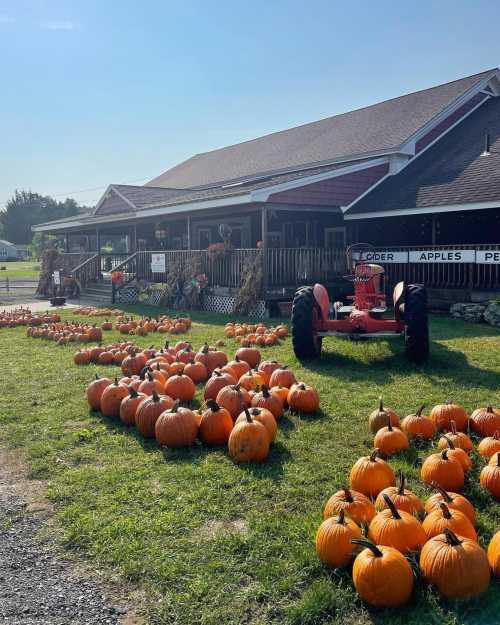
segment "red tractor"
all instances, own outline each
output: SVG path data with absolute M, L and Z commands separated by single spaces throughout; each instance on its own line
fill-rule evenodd
M 395 287 L 393 293 L 394 318 L 384 318 L 387 309 L 386 304 L 384 270 L 382 266 L 369 262 L 374 250 L 371 245 L 360 243 L 349 246 L 347 250 L 347 265 L 352 273 L 344 278 L 354 283 L 354 295 L 348 297 L 353 303 L 344 306 L 342 302 L 335 302 L 332 308 L 334 318 L 330 319 L 330 302 L 327 290 L 323 285 L 306 286 L 298 289 L 294 297 L 291 320 L 294 352 L 299 359 L 304 360 L 320 357 L 323 337 L 332 336 L 354 339 L 389 338 L 395 337 L 404 339 L 406 356 L 411 362 L 422 363 L 427 359 L 429 351 L 429 341 L 427 311 L 427 295 L 424 285 L 399 282 Z

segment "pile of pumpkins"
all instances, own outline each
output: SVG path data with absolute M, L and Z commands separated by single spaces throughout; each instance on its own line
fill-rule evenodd
M 285 339 L 289 334 L 288 328 L 284 323 L 275 327 L 266 327 L 263 323 L 251 324 L 230 322 L 225 325 L 224 331 L 226 338 L 234 339 L 243 347 L 249 347 L 253 345 L 260 347 L 270 347 L 278 344 L 280 340 Z
M 9 311 L 0 311 L 0 328 L 14 328 L 20 326 L 40 326 L 45 323 L 60 322 L 60 317 L 58 314 L 46 312 L 33 314 L 29 308 L 18 307 L 17 309 Z
M 161 446 L 175 448 L 192 446 L 198 438 L 206 446 L 228 446 L 229 455 L 236 463 L 265 461 L 277 434 L 278 422 L 287 407 L 293 412 L 302 413 L 316 412 L 319 408 L 319 395 L 315 388 L 298 381 L 292 371 L 277 361 L 262 361 L 260 352 L 255 348 L 239 348 L 231 361 L 224 352 L 206 344 L 195 352 L 189 343 L 180 340 L 174 347 L 165 347 L 158 351 L 151 348 L 140 350 L 127 346 L 127 356 L 121 361 L 122 379 L 97 378 L 87 386 L 87 399 L 91 409 L 100 411 L 105 417 L 118 418 L 125 424 L 135 426 L 145 438 L 155 438 Z M 197 385 L 203 385 L 204 406 L 200 411 L 189 408 L 195 396 Z
M 77 307 L 72 311 L 74 315 L 89 316 L 102 317 L 121 316 L 125 315 L 123 311 L 118 309 L 102 308 L 98 308 L 93 306 Z
M 140 351 L 140 348 L 132 342 L 129 341 L 125 342 L 117 342 L 105 346 L 101 345 L 96 345 L 80 349 L 74 353 L 73 358 L 74 364 L 79 365 L 86 365 L 91 364 L 120 366 L 125 358 L 134 352 Z M 167 342 L 166 347 L 169 347 Z
M 154 318 L 148 317 L 143 317 L 137 320 L 132 317 L 126 317 L 122 315 L 116 318 L 115 329 L 125 335 L 131 335 L 146 336 L 151 333 L 158 332 L 163 334 L 167 333 L 171 335 L 183 334 L 189 331 L 193 322 L 190 317 L 182 317 L 172 318 L 168 316 L 162 316 Z M 108 321 L 107 325 L 111 324 Z
M 323 513 L 323 521 L 316 534 L 316 548 L 319 558 L 330 567 L 347 567 L 354 558 L 352 574 L 355 589 L 364 601 L 378 607 L 398 607 L 409 601 L 413 588 L 413 571 L 407 556 L 419 554 L 420 571 L 425 582 L 432 585 L 447 599 L 468 599 L 484 593 L 490 583 L 491 571 L 500 578 L 500 530 L 493 535 L 486 552 L 477 542 L 474 505 L 460 492 L 464 485 L 465 475 L 472 467 L 471 453 L 474 449 L 473 441 L 466 432 L 469 426 L 481 439 L 477 447 L 477 454 L 489 460 L 481 471 L 480 482 L 495 498 L 500 498 L 500 411 L 489 407 L 476 409 L 469 417 L 462 406 L 449 402 L 435 406 L 427 417 L 423 415 L 423 407 L 400 422 L 398 415 L 380 401 L 379 407 L 369 416 L 369 425 L 374 437 L 374 449 L 369 455 L 359 458 L 351 468 L 349 485 L 333 494 L 326 503 Z M 400 472 L 397 486 L 394 470 L 386 459 L 410 447 L 411 442 L 433 439 L 440 432 L 437 451 L 423 460 L 420 473 L 422 482 L 436 491 L 424 502 L 413 492 L 406 488 L 404 474 Z
M 94 325 L 76 322 L 59 321 L 51 323 L 45 323 L 39 326 L 31 326 L 27 328 L 26 335 L 32 338 L 38 338 L 55 341 L 58 345 L 64 345 L 75 342 L 80 343 L 98 342 L 102 341 L 102 330 Z

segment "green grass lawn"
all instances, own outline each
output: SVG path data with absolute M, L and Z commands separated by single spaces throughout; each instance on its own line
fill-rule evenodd
M 23 329 L 0 330 L 0 361 L 2 365 L 2 391 L 0 395 L 0 436 L 7 445 L 20 448 L 29 459 L 33 477 L 48 480 L 50 498 L 55 502 L 63 545 L 103 568 L 116 572 L 145 591 L 148 619 L 155 624 L 209 625 L 278 623 L 294 625 L 329 624 L 486 625 L 500 622 L 500 585 L 494 581 L 483 598 L 465 604 L 444 602 L 417 580 L 413 598 L 405 608 L 391 611 L 370 610 L 357 599 L 348 572 L 330 571 L 316 559 L 314 537 L 326 498 L 346 482 L 352 463 L 371 448 L 372 438 L 367 427 L 367 416 L 376 405 L 379 394 L 404 417 L 424 402 L 429 407 L 450 397 L 471 410 L 479 405 L 500 404 L 500 334 L 492 329 L 433 316 L 431 362 L 417 369 L 405 362 L 401 344 L 384 342 L 352 343 L 327 338 L 323 360 L 303 367 L 294 358 L 290 342 L 265 351 L 265 356 L 287 362 L 301 379 L 318 387 L 322 400 L 322 414 L 300 418 L 288 415 L 281 420 L 278 439 L 267 462 L 259 466 L 235 466 L 224 449 L 209 449 L 197 446 L 185 451 L 164 451 L 120 424 L 88 412 L 84 389 L 96 372 L 110 376 L 119 370 L 113 367 L 75 367 L 72 362 L 73 348 L 27 338 Z M 500 524 L 500 506 L 492 501 L 477 484 L 482 461 L 474 456 L 475 466 L 464 491 L 477 507 L 479 539 L 483 547 Z M 226 317 L 198 314 L 189 337 L 195 347 L 221 338 Z M 408 476 L 409 487 L 425 497 L 426 492 L 419 481 L 419 461 L 429 450 L 413 451 L 390 462 L 395 469 L 402 467 Z M 158 334 L 136 339 L 142 345 L 161 344 Z M 232 355 L 237 344 L 227 340 L 226 351 Z M 109 341 L 118 337 L 108 332 Z
M 5 267 L 5 270 L 0 270 L 0 280 L 3 281 L 7 278 L 10 280 L 25 279 L 38 279 L 40 270 L 40 265 L 38 261 L 0 261 L 0 267 Z

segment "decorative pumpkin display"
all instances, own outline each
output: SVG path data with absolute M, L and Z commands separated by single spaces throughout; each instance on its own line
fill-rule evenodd
M 288 405 L 291 410 L 298 413 L 313 413 L 319 410 L 320 402 L 318 391 L 313 387 L 305 384 L 301 382 L 291 385 L 287 398 Z
M 270 443 L 273 443 L 277 434 L 277 425 L 276 420 L 271 412 L 265 408 L 259 407 L 254 407 L 249 409 L 245 408 L 243 412 L 237 417 L 235 424 L 244 423 L 248 421 L 249 415 L 253 421 L 260 422 L 266 428 Z
M 171 408 L 174 404 L 174 400 L 169 395 L 158 395 L 154 390 L 151 397 L 146 397 L 138 406 L 136 411 L 135 420 L 137 428 L 142 435 L 147 438 L 155 438 L 155 424 L 161 413 Z
M 422 525 L 428 539 L 443 533 L 446 527 L 458 535 L 466 537 L 477 542 L 477 534 L 471 522 L 467 516 L 458 510 L 448 508 L 445 502 L 440 502 L 438 507 L 433 510 L 423 521 Z
M 463 488 L 464 482 L 464 472 L 461 464 L 455 459 L 448 456 L 449 450 L 446 449 L 438 453 L 433 454 L 427 457 L 423 463 L 421 469 L 421 478 L 423 482 L 429 485 L 436 483 L 445 490 L 459 491 Z
M 410 490 L 405 488 L 405 476 L 401 470 L 399 473 L 399 486 L 389 486 L 379 493 L 375 502 L 375 508 L 379 511 L 387 508 L 386 495 L 390 498 L 398 510 L 402 510 L 414 516 L 420 516 L 424 511 L 424 506 L 419 497 Z
M 375 449 L 370 455 L 359 458 L 353 466 L 350 473 L 350 487 L 355 490 L 360 492 L 368 497 L 376 497 L 384 488 L 395 485 L 395 476 L 391 466 L 379 457 L 379 450 Z
M 369 523 L 376 513 L 375 507 L 368 497 L 359 492 L 347 488 L 343 488 L 332 495 L 326 503 L 323 512 L 323 517 L 326 519 L 334 515 L 338 515 L 343 511 L 358 525 Z
M 493 573 L 496 577 L 500 577 L 500 530 L 495 533 L 489 544 L 487 551 L 487 555 L 489 563 Z
M 102 394 L 100 402 L 100 410 L 103 415 L 109 417 L 120 417 L 120 405 L 123 399 L 129 395 L 127 386 L 121 384 L 120 385 L 116 377 L 115 382 L 105 388 Z
M 463 432 L 457 432 L 455 421 L 451 421 L 451 432 L 448 432 L 447 435 L 441 437 L 438 442 L 438 447 L 441 449 L 445 449 L 450 447 L 449 443 L 450 439 L 454 447 L 454 448 L 458 448 L 463 449 L 469 456 L 473 449 L 473 444 L 471 440 L 468 435 Z
M 217 446 L 226 444 L 233 428 L 233 420 L 231 415 L 226 409 L 222 407 L 214 400 L 208 398 L 207 403 L 208 407 L 202 414 L 199 430 L 199 435 L 202 442 L 207 445 Z
M 129 397 L 124 397 L 120 404 L 119 415 L 122 422 L 127 425 L 135 425 L 135 417 L 138 405 L 147 397 L 144 393 L 137 392 L 132 386 L 128 386 Z
M 215 400 L 220 390 L 225 387 L 232 385 L 236 385 L 237 381 L 233 377 L 227 373 L 223 373 L 219 370 L 215 369 L 205 385 L 204 394 L 204 399 L 206 400 L 211 399 Z
M 251 370 L 246 373 L 239 379 L 239 383 L 241 387 L 246 389 L 247 391 L 251 391 L 256 389 L 264 384 L 264 380 L 260 373 L 255 370 Z
M 317 554 L 320 560 L 329 566 L 337 568 L 347 566 L 353 557 L 355 545 L 351 540 L 361 538 L 361 530 L 352 519 L 346 518 L 344 510 L 341 510 L 337 516 L 328 518 L 322 522 L 317 531 L 315 541 Z
M 476 409 L 472 414 L 470 418 L 471 426 L 474 432 L 481 436 L 485 437 L 494 435 L 496 431 L 500 430 L 500 411 L 493 409 L 490 405 L 489 407 Z
M 173 448 L 177 448 L 191 446 L 195 441 L 198 434 L 198 420 L 194 412 L 187 408 L 181 407 L 177 401 L 169 409 L 162 411 L 155 422 L 154 429 L 154 435 L 157 441 L 160 445 Z
M 488 588 L 491 573 L 486 552 L 474 541 L 465 537 L 459 537 L 446 527 L 443 533 L 432 538 L 424 545 L 420 555 L 420 568 L 425 581 L 435 586 L 442 595 L 449 599 L 468 599 L 482 594 Z
M 415 414 L 411 414 L 405 417 L 401 422 L 401 430 L 410 438 L 421 438 L 425 440 L 430 440 L 434 437 L 436 429 L 432 420 L 422 414 L 425 405 L 421 405 Z
M 270 442 L 268 432 L 265 426 L 257 420 L 253 419 L 248 410 L 245 414 L 246 419 L 235 425 L 230 435 L 228 445 L 229 454 L 236 463 L 257 462 L 261 462 L 265 460 L 269 453 Z
M 245 406 L 248 407 L 251 405 L 251 400 L 247 390 L 243 388 L 238 384 L 234 385 L 225 386 L 219 390 L 215 401 L 222 407 L 224 407 L 230 414 L 234 421 L 242 411 Z
M 101 406 L 101 398 L 104 391 L 113 382 L 108 378 L 101 378 L 96 374 L 94 381 L 89 384 L 86 391 L 87 399 L 89 405 L 92 410 L 96 411 L 100 410 Z
M 279 396 L 270 393 L 269 388 L 265 385 L 263 385 L 261 391 L 254 395 L 251 400 L 251 406 L 265 408 L 271 412 L 276 419 L 279 419 L 283 414 L 283 403 Z
M 425 504 L 425 510 L 427 514 L 440 507 L 440 503 L 444 502 L 449 509 L 457 510 L 463 513 L 471 522 L 474 527 L 475 523 L 475 511 L 473 506 L 467 498 L 460 494 L 447 491 L 440 487 L 438 484 L 434 483 L 433 485 L 437 492 L 429 497 Z
M 164 389 L 165 393 L 174 399 L 177 399 L 181 401 L 188 402 L 193 400 L 196 393 L 196 386 L 191 378 L 183 373 L 180 372 L 167 379 Z
M 442 436 L 440 440 L 444 439 L 448 446 L 447 450 L 449 458 L 457 460 L 462 467 L 464 474 L 472 469 L 472 460 L 464 449 L 455 446 L 451 438 L 447 434 Z
M 404 554 L 420 550 L 426 541 L 426 534 L 420 522 L 411 514 L 402 510 L 398 510 L 394 503 L 388 495 L 384 493 L 383 498 L 387 507 L 383 509 L 374 516 L 370 523 L 368 533 L 368 538 L 377 544 L 393 547 Z
M 257 369 L 258 371 L 263 377 L 266 385 L 268 385 L 272 374 L 275 370 L 280 369 L 284 366 L 276 360 L 270 361 L 261 361 Z
M 479 455 L 484 457 L 489 458 L 494 454 L 500 451 L 500 432 L 498 429 L 493 436 L 489 436 L 482 439 L 478 445 L 477 450 Z
M 491 456 L 488 464 L 482 470 L 480 474 L 480 484 L 486 489 L 496 498 L 500 498 L 500 452 L 498 452 Z
M 251 369 L 255 369 L 259 364 L 261 360 L 261 355 L 259 350 L 255 348 L 251 347 L 243 347 L 237 350 L 236 355 L 239 359 L 245 361 L 249 365 Z
M 400 428 L 393 427 L 390 414 L 388 417 L 388 425 L 379 429 L 375 435 L 374 440 L 374 448 L 378 448 L 382 454 L 389 456 L 393 455 L 401 451 L 409 448 L 409 442 L 405 433 Z
M 451 431 L 452 427 L 450 422 L 454 421 L 456 425 L 456 429 L 460 431 L 467 431 L 468 415 L 463 407 L 448 400 L 446 403 L 436 405 L 431 411 L 430 418 L 434 423 L 437 429 L 441 431 Z
M 289 370 L 285 365 L 281 368 L 277 369 L 273 371 L 269 380 L 269 387 L 281 386 L 289 388 L 294 384 L 298 383 L 293 372 Z
M 412 594 L 414 581 L 412 568 L 407 560 L 398 550 L 388 546 L 376 545 L 369 540 L 363 538 L 353 539 L 354 544 L 365 547 L 357 556 L 354 562 L 352 574 L 354 586 L 361 599 L 371 605 L 381 608 L 392 608 L 400 606 L 406 603 Z
M 392 410 L 388 408 L 384 407 L 383 399 L 380 396 L 379 401 L 379 405 L 378 409 L 372 412 L 369 417 L 369 425 L 371 432 L 375 435 L 378 431 L 380 429 L 387 426 L 389 417 L 391 418 L 392 426 L 399 427 L 400 423 L 398 415 Z

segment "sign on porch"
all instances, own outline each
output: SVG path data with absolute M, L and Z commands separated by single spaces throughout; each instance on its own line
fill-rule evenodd
M 399 251 L 381 250 L 375 250 L 362 253 L 363 261 L 382 264 L 433 263 L 461 263 L 484 264 L 500 264 L 500 250 L 446 249 L 438 250 L 434 249 Z M 352 255 L 355 260 L 360 260 L 360 253 Z
M 427 250 L 409 251 L 409 263 L 475 263 L 475 250 L 450 250 Z
M 478 250 L 476 253 L 476 263 L 481 264 L 500 264 L 500 250 Z
M 165 273 L 166 269 L 166 259 L 165 254 L 158 254 L 153 253 L 151 256 L 151 271 L 154 273 Z
M 406 264 L 408 261 L 408 252 L 404 251 L 371 251 L 362 253 L 363 261 L 370 263 L 395 264 Z M 360 254 L 356 253 L 352 256 L 357 260 L 359 260 Z

